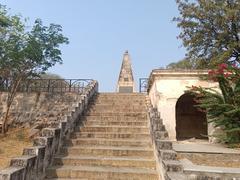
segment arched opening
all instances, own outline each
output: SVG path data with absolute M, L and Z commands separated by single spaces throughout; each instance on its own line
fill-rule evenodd
M 206 113 L 201 111 L 194 105 L 198 104 L 194 101 L 194 95 L 187 93 L 186 93 L 179 98 L 176 104 L 176 136 L 177 140 L 182 140 L 191 138 L 202 139 L 207 139 L 206 134 L 207 136 L 207 124 Z

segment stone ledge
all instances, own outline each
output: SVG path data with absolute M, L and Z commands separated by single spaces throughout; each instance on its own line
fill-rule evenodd
M 240 179 L 240 168 L 233 168 L 219 167 L 205 166 L 193 164 L 192 162 L 186 159 L 182 159 L 181 161 L 180 159 L 182 166 L 183 164 L 183 172 L 188 175 L 188 176 L 194 178 L 192 177 L 201 178 L 205 177 L 212 178 L 217 178 L 232 179 L 236 178 Z

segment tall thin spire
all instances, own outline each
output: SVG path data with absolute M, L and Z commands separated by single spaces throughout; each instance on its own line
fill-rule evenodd
M 119 76 L 117 88 L 117 92 L 124 93 L 131 93 L 135 91 L 134 85 L 134 81 L 132 69 L 131 64 L 130 56 L 128 52 L 129 51 L 126 51 L 123 56 L 123 60 Z

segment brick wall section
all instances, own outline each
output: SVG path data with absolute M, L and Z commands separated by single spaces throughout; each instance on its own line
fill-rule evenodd
M 13 158 L 10 163 L 10 167 L 0 171 L 0 180 L 39 180 L 44 179 L 45 175 L 45 169 L 51 165 L 53 158 L 54 154 L 58 152 L 61 146 L 65 139 L 69 137 L 73 130 L 79 118 L 88 105 L 89 100 L 98 92 L 98 84 L 95 80 L 85 92 L 85 93 L 81 95 L 77 102 L 68 105 L 68 109 L 63 115 L 58 117 L 61 119 L 57 120 L 58 116 L 54 118 L 55 120 L 54 126 L 50 125 L 46 128 L 42 129 L 40 136 L 35 138 L 33 141 L 33 147 L 28 147 L 23 150 L 23 155 L 19 157 Z M 44 101 L 39 100 L 39 103 Z

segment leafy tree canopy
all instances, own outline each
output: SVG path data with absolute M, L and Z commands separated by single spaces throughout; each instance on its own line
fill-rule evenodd
M 166 69 L 195 69 L 194 65 L 191 61 L 190 59 L 185 59 L 181 60 L 177 62 L 171 63 L 166 66 Z
M 176 0 L 180 14 L 180 16 L 173 19 L 176 21 L 178 26 L 182 30 L 179 37 L 183 41 L 183 45 L 188 49 L 187 58 L 191 59 L 194 62 L 201 61 L 200 66 L 195 62 L 195 68 L 202 68 L 204 66 L 206 67 L 204 68 L 213 67 L 223 62 L 230 63 L 235 62 L 239 63 L 240 61 L 240 0 Z
M 14 76 L 18 74 L 24 75 L 24 78 L 40 74 L 57 63 L 62 63 L 61 55 L 61 51 L 59 48 L 60 44 L 68 43 L 68 39 L 62 34 L 62 29 L 61 25 L 51 24 L 45 27 L 40 19 L 35 20 L 33 27 L 29 30 L 25 25 L 25 21 L 22 20 L 20 16 L 12 16 L 8 14 L 6 9 L 4 6 L 0 6 L 0 72 L 2 77 L 7 76 Z

